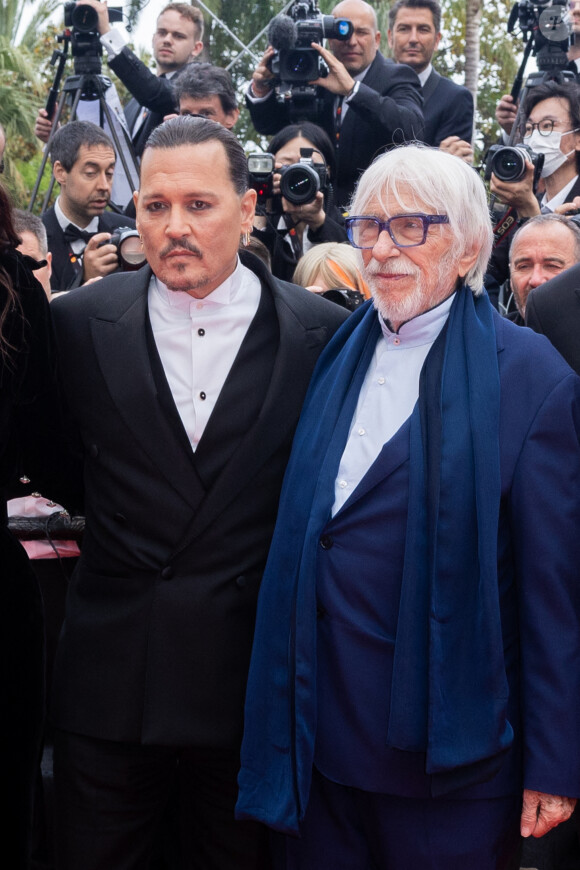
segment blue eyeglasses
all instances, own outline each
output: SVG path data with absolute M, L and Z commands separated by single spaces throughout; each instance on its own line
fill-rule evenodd
M 396 215 L 384 221 L 372 216 L 353 216 L 346 219 L 345 223 L 349 240 L 353 246 L 362 249 L 372 249 L 378 241 L 381 232 L 386 231 L 397 247 L 408 247 L 419 246 L 425 243 L 429 227 L 434 224 L 449 224 L 449 219 L 447 215 L 437 215 L 417 213 L 412 214 Z

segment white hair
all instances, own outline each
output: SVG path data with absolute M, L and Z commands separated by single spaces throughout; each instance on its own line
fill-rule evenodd
M 392 196 L 404 209 L 415 208 L 421 210 L 426 207 L 435 213 L 448 215 L 450 228 L 455 240 L 453 255 L 459 258 L 471 251 L 478 252 L 477 260 L 464 279 L 476 296 L 483 292 L 483 279 L 492 248 L 493 236 L 484 184 L 475 170 L 461 159 L 438 149 L 418 144 L 397 147 L 377 158 L 360 178 L 351 203 L 350 215 L 364 215 L 371 199 L 377 200 L 386 213 L 385 199 Z M 409 190 L 413 194 L 409 202 Z

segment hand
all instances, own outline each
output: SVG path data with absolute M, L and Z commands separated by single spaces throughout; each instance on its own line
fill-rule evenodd
M 311 82 L 312 85 L 318 85 L 328 90 L 332 93 L 344 96 L 350 94 L 355 85 L 355 81 L 342 63 L 328 50 L 318 43 L 311 43 L 311 47 L 317 50 L 327 64 L 329 69 L 329 73 L 327 77 L 317 79 Z
M 77 0 L 77 5 L 90 6 L 96 11 L 98 15 L 97 28 L 100 35 L 103 35 L 111 30 L 109 19 L 107 4 L 107 0 Z
M 273 88 L 274 84 L 274 76 L 269 67 L 269 63 L 275 53 L 275 49 L 271 46 L 268 46 L 261 59 L 252 76 L 251 85 L 252 92 L 254 96 L 259 98 L 267 96 Z
M 300 205 L 295 205 L 289 202 L 283 197 L 282 202 L 283 211 L 292 217 L 295 221 L 307 223 L 308 227 L 314 230 L 318 229 L 324 224 L 326 217 L 324 209 L 324 196 L 319 190 L 315 197 L 311 202 Z
M 440 142 L 439 149 L 443 151 L 459 157 L 467 163 L 472 165 L 474 158 L 473 149 L 470 143 L 465 140 L 461 140 L 458 136 L 449 136 Z
M 520 218 L 529 218 L 541 213 L 533 188 L 534 166 L 526 159 L 526 171 L 523 178 L 515 182 L 501 182 L 492 172 L 490 183 L 490 190 L 504 203 L 515 208 Z
M 525 789 L 523 793 L 523 803 L 521 817 L 521 836 L 526 837 L 531 835 L 537 838 L 542 836 L 550 830 L 568 819 L 574 810 L 576 799 L 561 796 L 549 795 Z
M 35 135 L 43 142 L 48 142 L 52 129 L 52 121 L 48 118 L 48 114 L 44 108 L 39 108 L 37 116 L 34 131 Z
M 495 115 L 497 122 L 508 135 L 510 134 L 516 117 L 518 107 L 511 95 L 504 95 L 500 100 L 496 108 Z
M 576 196 L 571 202 L 567 202 L 559 206 L 554 209 L 554 213 L 564 215 L 571 213 L 573 214 L 580 209 L 580 196 Z
M 99 243 L 108 241 L 111 237 L 111 233 L 96 233 L 89 241 L 83 253 L 83 283 L 93 278 L 103 277 L 115 271 L 119 265 L 116 246 L 109 244 L 99 247 Z

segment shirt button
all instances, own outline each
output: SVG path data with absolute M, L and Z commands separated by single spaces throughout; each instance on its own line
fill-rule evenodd
M 161 574 L 161 578 L 164 580 L 169 580 L 173 578 L 174 576 L 174 570 L 171 566 L 167 566 L 162 569 Z
M 201 391 L 199 395 L 201 400 L 205 400 L 206 398 L 206 393 L 203 391 Z
M 203 308 L 203 304 L 202 302 L 198 302 L 196 305 L 197 310 L 201 310 Z
M 339 483 L 339 487 L 343 489 L 347 487 L 347 481 L 343 480 L 340 480 Z
M 385 378 L 382 376 L 378 378 L 378 382 L 381 386 L 382 385 L 385 383 Z
M 358 433 L 361 437 L 362 436 L 366 434 L 366 430 L 363 428 L 359 428 Z
M 393 341 L 393 344 L 397 346 L 400 345 L 401 342 L 400 338 L 396 337 Z
M 205 335 L 205 329 L 201 328 L 199 329 L 198 330 L 198 334 L 201 338 L 202 337 Z

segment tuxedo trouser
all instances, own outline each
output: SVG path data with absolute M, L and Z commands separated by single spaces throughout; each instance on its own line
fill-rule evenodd
M 521 796 L 480 800 L 460 800 L 411 798 L 371 793 L 331 782 L 315 769 L 307 811 L 298 838 L 278 834 L 273 837 L 274 870 L 320 870 L 325 867 L 334 870 L 517 870 L 519 866 Z
M 179 842 L 180 870 L 268 870 L 270 864 L 267 829 L 256 823 L 234 821 L 234 808 L 237 796 L 237 776 L 240 756 L 235 752 L 203 748 L 197 749 L 126 744 L 87 737 L 56 729 L 54 740 L 55 844 L 56 870 L 148 870 L 160 821 L 171 798 L 175 796 L 175 826 Z

